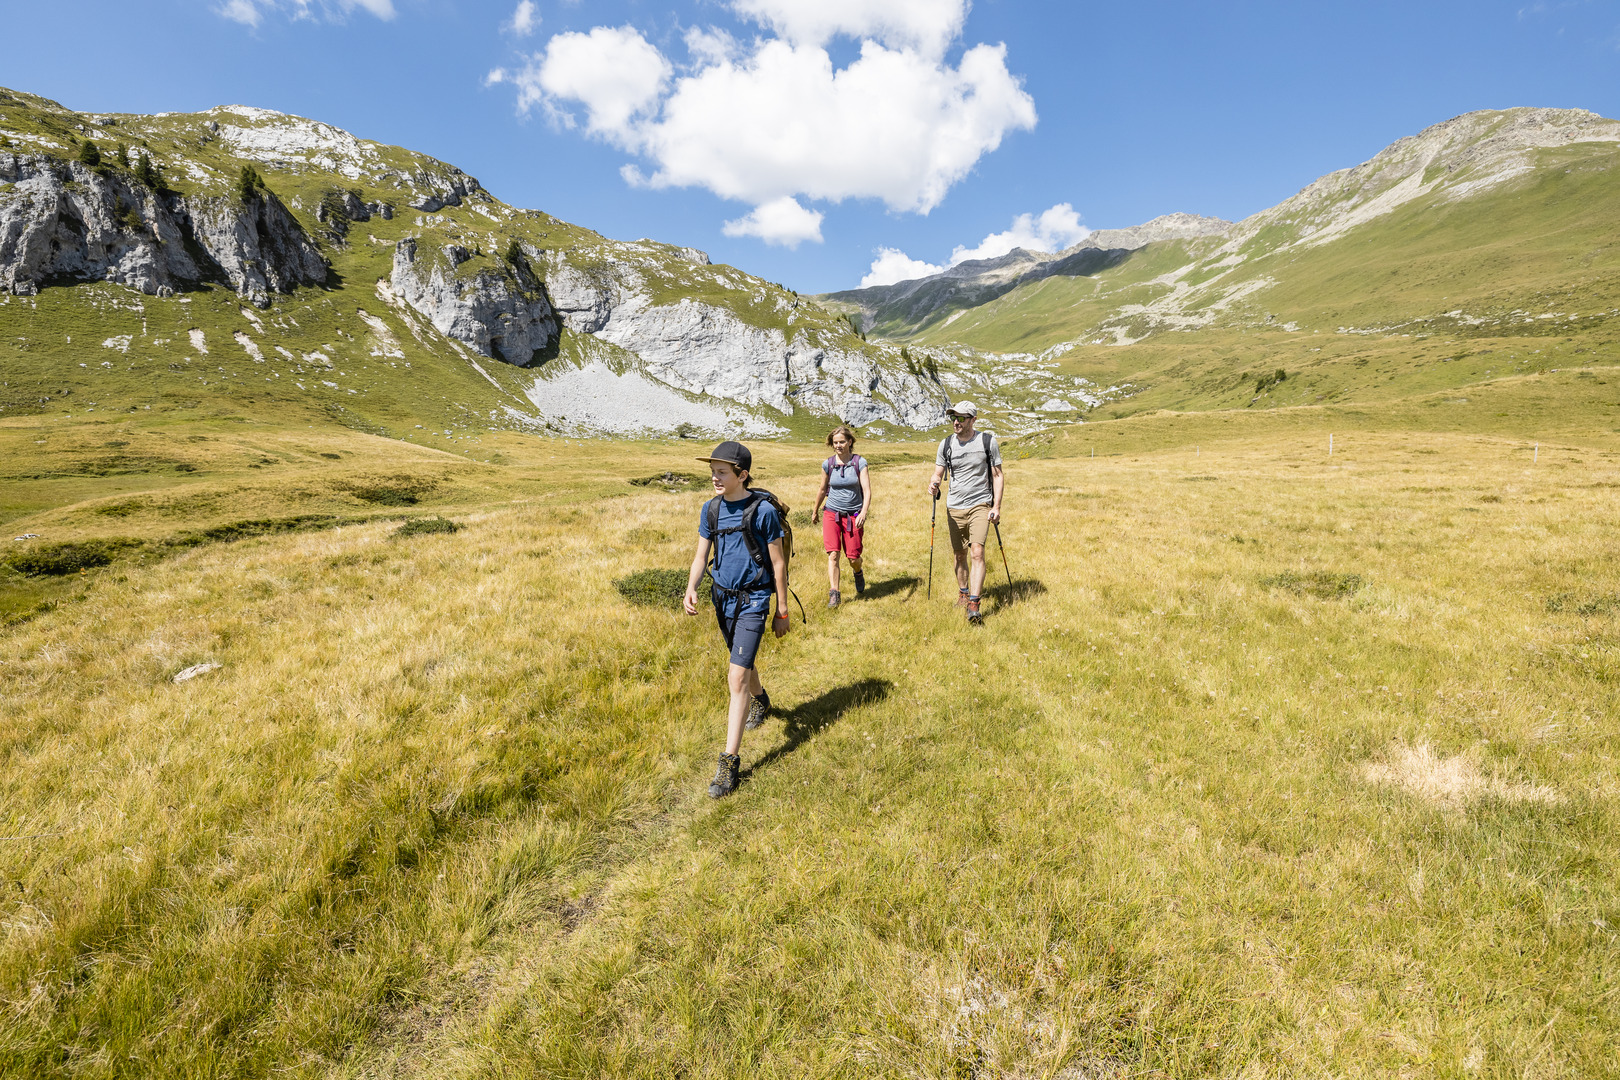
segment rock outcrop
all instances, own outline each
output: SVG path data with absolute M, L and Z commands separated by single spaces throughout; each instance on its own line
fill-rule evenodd
M 416 238 L 405 238 L 396 245 L 389 285 L 396 296 L 428 319 L 442 333 L 473 348 L 481 354 L 521 367 L 531 366 L 557 337 L 557 321 L 544 289 L 522 260 L 517 266 L 506 265 L 501 272 L 486 267 L 464 276 L 457 271 L 472 258 L 472 253 L 457 244 L 446 245 L 436 251 Z
M 557 253 L 549 253 L 545 265 L 547 289 L 557 313 L 570 330 L 593 335 L 639 357 L 648 374 L 681 390 L 792 413 L 796 407 L 835 415 L 855 425 L 881 421 L 925 429 L 943 422 L 946 398 L 940 386 L 897 365 L 885 366 L 867 351 L 840 344 L 851 337 L 817 329 L 784 330 L 750 324 L 725 308 L 687 298 L 675 303 L 656 304 L 632 264 L 579 268 Z
M 109 280 L 151 295 L 163 295 L 205 280 L 224 280 L 258 307 L 268 306 L 271 292 L 286 292 L 298 285 L 324 282 L 328 264 L 298 223 L 273 194 L 261 191 L 246 203 L 219 197 L 186 197 L 154 191 L 123 172 L 48 157 L 0 152 L 0 178 L 11 185 L 0 193 L 0 287 L 28 295 L 50 280 Z

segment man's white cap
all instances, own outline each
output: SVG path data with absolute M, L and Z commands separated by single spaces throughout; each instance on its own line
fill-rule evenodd
M 950 406 L 947 410 L 948 415 L 972 416 L 976 417 L 978 411 L 976 405 L 970 401 L 959 401 Z

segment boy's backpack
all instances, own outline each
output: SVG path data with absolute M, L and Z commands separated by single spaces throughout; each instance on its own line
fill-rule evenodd
M 790 566 L 793 549 L 793 533 L 789 515 L 789 507 L 770 491 L 755 488 L 749 490 L 749 498 L 739 523 L 726 529 L 719 529 L 719 520 L 721 496 L 714 496 L 704 507 L 709 534 L 715 542 L 711 548 L 711 572 L 717 567 L 719 546 L 718 537 L 723 533 L 740 532 L 751 559 L 755 566 L 766 571 L 771 591 L 775 591 L 774 572 L 769 559 L 767 548 L 758 534 L 755 523 L 759 506 L 768 501 L 778 512 L 783 530 L 782 545 L 785 562 Z
M 994 466 L 991 461 L 991 443 L 992 433 L 986 431 L 980 433 L 987 473 L 993 484 Z M 943 441 L 941 452 L 944 458 L 945 466 L 954 482 L 954 471 L 952 467 L 952 452 L 955 439 L 954 435 L 947 435 Z

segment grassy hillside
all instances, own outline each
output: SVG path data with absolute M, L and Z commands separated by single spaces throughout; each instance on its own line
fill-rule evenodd
M 864 342 L 831 312 L 731 266 L 697 265 L 682 250 L 650 240 L 624 244 L 538 211 L 510 208 L 452 166 L 422 154 L 361 139 L 314 121 L 251 109 L 222 108 L 194 114 L 83 114 L 31 95 L 0 89 L 0 149 L 72 159 L 86 140 L 104 150 L 104 169 L 131 172 L 114 158 L 120 146 L 127 162 L 150 156 L 166 188 L 183 195 L 229 196 L 248 162 L 332 263 L 325 286 L 298 289 L 262 313 L 245 306 L 223 283 L 204 282 L 185 295 L 158 298 L 106 283 L 49 281 L 37 297 L 0 297 L 0 417 L 44 413 L 152 411 L 204 419 L 241 414 L 279 424 L 317 418 L 365 431 L 416 436 L 447 449 L 464 433 L 518 428 L 508 409 L 533 415 L 536 374 L 487 358 L 450 339 L 378 285 L 390 276 L 397 241 L 414 236 L 424 259 L 452 243 L 469 253 L 454 275 L 513 274 L 505 259 L 515 241 L 538 253 L 528 267 L 542 276 L 562 265 L 585 277 L 631 274 L 655 304 L 701 301 L 731 313 L 746 325 L 804 335 L 893 364 L 890 351 Z M 393 216 L 354 220 L 331 209 L 350 193 L 362 203 L 391 206 Z M 408 203 L 459 189 L 459 203 L 423 213 Z M 825 423 L 824 416 L 783 417 L 767 409 L 773 421 L 792 429 Z M 550 363 L 581 363 L 581 351 L 565 342 Z
M 1 421 L 12 529 L 53 541 L 124 538 L 144 543 L 72 578 L 56 606 L 0 630 L 0 881 L 0 1073 L 22 1076 L 757 1075 L 846 1076 L 1604 1075 L 1616 1057 L 1616 811 L 1614 495 L 1620 459 L 1605 383 L 1563 371 L 1496 380 L 1453 413 L 1413 401 L 1131 417 L 1009 446 L 1007 561 L 980 632 L 952 610 L 941 559 L 927 600 L 927 445 L 878 446 L 870 597 L 825 613 L 813 540 L 794 572 L 812 619 L 761 656 L 779 715 L 745 741 L 743 789 L 718 805 L 702 796 L 720 739 L 722 657 L 711 620 L 627 604 L 611 583 L 637 569 L 685 567 L 701 491 L 648 478 L 699 469 L 689 445 L 538 442 L 486 435 L 480 462 L 330 426 L 163 425 L 140 418 Z M 788 443 L 759 450 L 760 479 L 802 510 L 822 448 Z M 160 541 L 233 521 L 322 514 L 372 520 L 165 548 Z M 459 532 L 399 537 L 400 517 L 443 514 Z M 139 460 L 152 471 L 96 473 L 96 463 Z M 387 488 L 417 501 L 393 506 L 360 496 Z

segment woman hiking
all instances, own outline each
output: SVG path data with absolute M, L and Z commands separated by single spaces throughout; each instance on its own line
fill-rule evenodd
M 855 435 L 847 425 L 841 425 L 828 434 L 827 445 L 836 452 L 822 463 L 823 478 L 811 519 L 821 518 L 824 548 L 828 556 L 829 595 L 828 608 L 837 608 L 841 602 L 839 554 L 849 558 L 857 597 L 865 591 L 865 582 L 862 559 L 865 522 L 871 507 L 871 483 L 866 460 L 854 453 Z
M 770 624 L 778 639 L 789 631 L 787 565 L 783 549 L 784 526 L 781 515 L 770 498 L 750 491 L 751 452 L 739 442 L 726 441 L 701 460 L 710 464 L 714 497 L 700 512 L 698 539 L 684 600 L 686 614 L 696 616 L 698 608 L 697 586 L 713 551 L 711 597 L 722 636 L 730 652 L 728 683 L 730 694 L 726 742 L 708 792 L 712 799 L 730 794 L 738 784 L 743 727 L 756 728 L 770 712 L 770 700 L 762 685 L 755 662 L 775 593 L 775 615 Z

